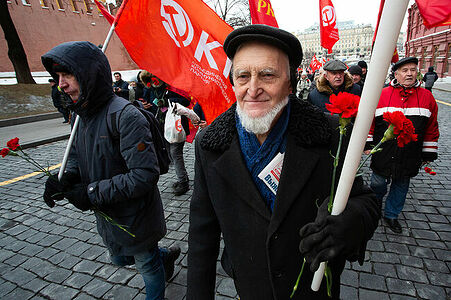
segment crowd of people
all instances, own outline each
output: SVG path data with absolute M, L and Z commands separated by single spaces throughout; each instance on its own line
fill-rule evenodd
M 203 129 L 196 137 L 194 188 L 190 203 L 188 246 L 187 300 L 213 300 L 215 296 L 217 262 L 219 254 L 222 268 L 233 279 L 240 299 L 289 299 L 303 260 L 309 264 L 302 274 L 304 283 L 310 282 L 321 261 L 327 261 L 334 281 L 330 292 L 324 279 L 318 292 L 311 291 L 309 284 L 302 284 L 291 299 L 331 299 L 340 299 L 340 277 L 346 261 L 364 262 L 366 246 L 378 225 L 382 212 L 387 225 L 396 233 L 403 232 L 397 220 L 402 209 L 409 184 L 409 178 L 416 175 L 421 164 L 436 159 L 438 138 L 437 107 L 431 92 L 420 87 L 416 79 L 418 60 L 407 57 L 393 65 L 394 78 L 382 93 L 368 141 L 368 146 L 378 142 L 388 125 L 381 118 L 385 111 L 401 110 L 413 122 L 419 140 L 401 149 L 393 142 L 372 158 L 371 167 L 373 171 L 370 189 L 359 176 L 355 179 L 347 206 L 341 214 L 332 216 L 327 209 L 333 175 L 331 153 L 335 153 L 339 144 L 338 119 L 325 111 L 331 95 L 346 92 L 360 96 L 368 68 L 365 62 L 349 68 L 339 60 L 329 60 L 316 76 L 310 78 L 304 71 L 296 81 L 296 71 L 303 58 L 302 46 L 295 36 L 283 30 L 265 25 L 250 25 L 231 31 L 222 47 L 233 65 L 230 75 L 237 101 L 207 126 L 202 109 L 197 102 L 191 111 L 192 100 L 147 71 L 141 71 L 130 85 L 122 80 L 120 72 L 114 73 L 114 85 L 108 60 L 99 48 L 88 42 L 70 42 L 59 45 L 42 56 L 42 62 L 62 90 L 72 101 L 68 107 L 81 118 L 63 177 L 50 176 L 45 184 L 44 201 L 51 207 L 65 198 L 81 211 L 93 210 L 96 216 L 97 227 L 113 263 L 121 266 L 135 264 L 145 283 L 147 299 L 164 299 L 165 280 L 170 280 L 176 259 L 180 254 L 180 247 L 162 248 L 157 245 L 167 232 L 158 185 L 160 171 L 149 123 L 135 105 L 124 105 L 122 109 L 112 112 L 111 103 L 128 100 L 151 112 L 162 125 L 169 102 L 184 106 L 177 110 Z M 183 160 L 183 142 L 169 144 L 177 180 L 173 186 L 176 196 L 189 190 L 189 180 Z M 120 139 L 112 139 L 107 119 L 111 113 L 117 114 L 116 128 Z M 101 216 L 103 212 L 130 230 L 125 232 Z M 383 211 L 382 200 L 391 181 L 391 188 Z M 183 128 L 188 132 L 188 119 L 182 119 Z M 350 135 L 345 135 L 343 143 L 348 144 Z M 224 250 L 219 252 L 222 239 Z

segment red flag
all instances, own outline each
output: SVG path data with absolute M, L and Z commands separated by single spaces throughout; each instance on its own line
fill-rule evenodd
M 322 65 L 317 59 L 315 54 L 312 58 L 311 62 L 309 66 L 313 72 L 321 68 L 322 66 Z
M 122 15 L 115 30 L 131 57 L 139 67 L 152 73 L 170 85 L 197 99 L 203 109 L 208 123 L 212 122 L 218 115 L 226 110 L 235 100 L 235 96 L 228 78 L 230 71 L 231 63 L 223 50 L 222 45 L 226 37 L 233 29 L 216 15 L 210 7 L 200 0 L 164 0 L 158 1 L 136 0 L 123 8 Z
M 252 24 L 265 24 L 274 27 L 278 27 L 278 26 L 270 0 L 249 0 L 250 11 L 252 22 Z
M 328 54 L 332 53 L 332 48 L 339 39 L 338 30 L 336 24 L 336 16 L 334 7 L 331 0 L 319 0 L 320 10 L 319 8 L 320 14 L 320 22 L 321 44 L 322 47 L 328 49 Z
M 373 49 L 374 45 L 374 44 L 377 34 L 380 21 L 380 20 L 385 2 L 385 0 L 381 0 L 378 16 L 375 31 L 373 36 L 372 47 Z M 396 46 L 391 60 L 391 63 L 396 63 L 399 59 L 399 57 Z
M 424 25 L 428 28 L 442 26 L 447 25 L 451 25 L 451 4 L 449 1 L 439 0 L 415 0 L 422 18 Z
M 114 21 L 115 17 L 109 13 L 105 7 L 97 0 L 94 0 L 94 1 L 101 13 L 110 24 L 111 25 Z

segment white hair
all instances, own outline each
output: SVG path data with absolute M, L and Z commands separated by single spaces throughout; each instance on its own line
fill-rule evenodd
M 250 117 L 245 111 L 241 109 L 241 108 L 238 102 L 236 110 L 240 120 L 241 124 L 245 130 L 256 135 L 265 134 L 270 131 L 273 121 L 288 103 L 288 95 L 280 102 L 264 115 L 260 117 Z

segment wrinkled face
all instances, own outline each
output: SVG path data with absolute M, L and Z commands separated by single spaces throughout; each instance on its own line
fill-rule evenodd
M 403 86 L 408 87 L 412 86 L 415 82 L 417 74 L 417 65 L 414 63 L 407 63 L 398 68 L 395 72 L 394 75 L 399 84 Z
M 115 81 L 120 81 L 121 79 L 121 75 L 117 74 L 115 74 L 114 77 L 115 77 Z
M 78 82 L 76 78 L 73 74 L 62 72 L 56 72 L 56 73 L 59 77 L 59 85 L 62 90 L 67 94 L 68 94 L 73 101 L 77 101 L 79 97 L 80 91 L 79 83 Z
M 304 79 L 307 77 L 304 73 L 302 76 L 301 74 L 301 78 Z
M 361 80 L 361 76 L 358 74 L 351 74 L 351 75 L 353 79 L 353 83 L 357 83 Z
M 232 72 L 236 98 L 241 110 L 251 118 L 257 118 L 265 115 L 278 104 L 287 98 L 291 91 L 289 76 L 289 63 L 288 56 L 281 50 L 273 46 L 257 42 L 249 42 L 241 46 L 237 51 L 233 59 L 233 74 Z
M 324 75 L 326 79 L 330 84 L 333 88 L 337 89 L 343 84 L 344 80 L 344 71 L 325 71 Z
M 362 68 L 362 73 L 364 76 L 367 72 L 367 68 Z

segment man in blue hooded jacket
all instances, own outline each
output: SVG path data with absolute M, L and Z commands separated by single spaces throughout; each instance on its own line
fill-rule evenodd
M 60 200 L 64 197 L 77 208 L 83 211 L 93 210 L 96 216 L 98 231 L 110 253 L 113 263 L 124 266 L 134 264 L 143 277 L 146 288 L 146 299 L 164 299 L 165 280 L 165 267 L 168 267 L 169 273 L 173 272 L 173 263 L 180 253 L 180 248 L 174 247 L 169 251 L 158 248 L 158 241 L 166 234 L 166 228 L 161 200 L 157 184 L 159 177 L 159 167 L 148 121 L 133 105 L 126 105 L 118 114 L 117 130 L 119 134 L 119 141 L 112 139 L 107 123 L 110 102 L 115 101 L 128 101 L 115 95 L 110 87 L 112 83 L 110 66 L 106 57 L 99 48 L 88 42 L 68 42 L 55 47 L 42 56 L 43 65 L 73 102 L 69 108 L 79 116 L 80 120 L 71 149 L 65 174 L 60 182 L 52 176 L 47 180 L 43 198 L 49 206 L 54 205 L 54 200 Z M 129 234 L 103 218 L 102 212 L 127 229 Z

